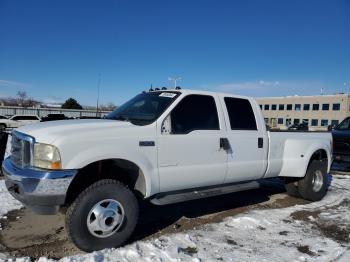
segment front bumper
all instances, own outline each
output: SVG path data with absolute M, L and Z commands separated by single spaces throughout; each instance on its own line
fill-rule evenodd
M 64 205 L 67 191 L 70 184 L 77 172 L 77 170 L 63 170 L 57 171 L 32 168 L 24 168 L 22 169 L 15 166 L 8 157 L 3 163 L 2 168 L 5 179 L 5 183 L 8 190 L 12 196 L 34 211 L 35 213 L 42 214 L 54 214 L 58 212 L 60 206 Z

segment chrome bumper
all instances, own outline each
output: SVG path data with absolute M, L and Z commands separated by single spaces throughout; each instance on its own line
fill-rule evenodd
M 2 168 L 5 179 L 6 186 L 11 195 L 38 214 L 54 214 L 58 212 L 60 206 L 64 205 L 67 191 L 70 184 L 77 172 L 77 170 L 66 170 L 58 171 L 30 168 L 19 168 L 12 164 L 11 158 L 6 158 L 3 163 Z

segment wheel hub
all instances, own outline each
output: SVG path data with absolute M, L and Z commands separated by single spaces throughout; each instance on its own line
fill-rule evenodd
M 320 191 L 323 185 L 323 175 L 321 171 L 320 170 L 316 170 L 313 176 L 312 183 L 313 191 L 316 192 Z
M 99 202 L 93 206 L 88 215 L 87 220 L 87 227 L 90 233 L 95 236 L 101 238 L 105 238 L 110 236 L 116 232 L 121 226 L 123 222 L 125 214 L 124 215 L 124 210 L 122 206 L 118 201 L 111 199 L 106 199 Z

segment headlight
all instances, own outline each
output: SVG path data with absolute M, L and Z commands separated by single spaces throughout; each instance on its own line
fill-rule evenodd
M 61 160 L 60 155 L 58 150 L 55 146 L 47 144 L 37 143 L 35 144 L 34 145 L 34 153 L 33 166 L 46 169 L 61 169 Z

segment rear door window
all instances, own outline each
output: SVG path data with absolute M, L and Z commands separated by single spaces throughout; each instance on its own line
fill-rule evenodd
M 347 118 L 341 122 L 336 128 L 336 129 L 341 130 L 345 130 L 350 128 L 350 118 Z
M 36 116 L 26 116 L 25 120 L 38 120 L 40 119 Z
M 248 99 L 236 98 L 225 97 L 224 99 L 227 110 L 229 116 L 230 124 L 232 130 L 257 130 L 257 128 L 255 116 L 251 105 Z

